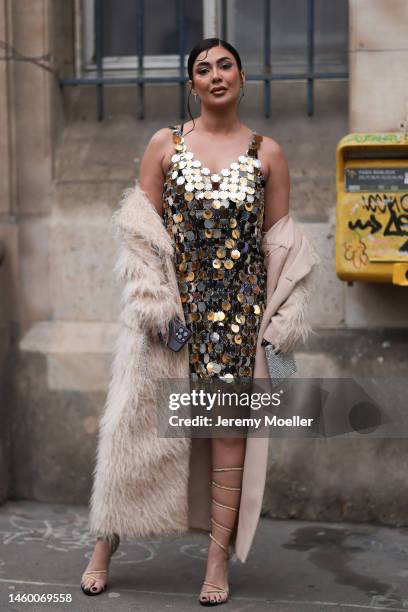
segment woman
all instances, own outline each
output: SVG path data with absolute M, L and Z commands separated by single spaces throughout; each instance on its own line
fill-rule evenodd
M 188 363 L 190 379 L 197 382 L 218 377 L 226 381 L 248 381 L 253 377 L 257 341 L 267 295 L 267 277 L 261 245 L 262 237 L 281 220 L 288 221 L 289 175 L 286 161 L 280 145 L 271 138 L 259 136 L 241 122 L 237 112 L 240 96 L 244 95 L 245 77 L 240 58 L 235 48 L 223 40 L 212 38 L 204 40 L 191 51 L 188 61 L 190 95 L 201 102 L 201 115 L 183 125 L 161 129 L 152 136 L 142 160 L 140 170 L 140 187 L 161 218 L 175 246 L 175 267 L 185 323 L 192 333 L 188 346 Z M 211 442 L 211 528 L 206 573 L 199 599 L 202 605 L 214 605 L 227 601 L 229 593 L 227 567 L 231 540 L 236 534 L 246 447 L 246 437 L 213 437 Z M 119 536 L 112 534 L 110 538 L 99 537 L 82 581 L 83 591 L 91 595 L 101 593 L 106 587 L 108 562 L 119 543 Z M 145 532 L 158 533 L 159 525 Z M 306 268 L 298 278 L 310 271 Z M 298 334 L 304 335 L 304 327 Z

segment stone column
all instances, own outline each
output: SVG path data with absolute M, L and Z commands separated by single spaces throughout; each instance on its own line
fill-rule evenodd
M 70 58 L 71 49 L 68 40 L 70 29 L 71 2 L 63 0 L 0 0 L 0 39 L 5 42 L 5 49 L 1 49 L 0 76 L 0 198 L 0 259 L 0 428 L 0 503 L 13 491 L 16 462 L 25 463 L 19 454 L 27 443 L 27 432 L 22 431 L 20 441 L 14 435 L 22 426 L 29 408 L 25 401 L 18 401 L 13 380 L 20 381 L 16 366 L 21 356 L 18 343 L 33 323 L 50 319 L 52 315 L 50 295 L 49 215 L 54 202 L 54 167 L 55 151 L 63 126 L 62 98 L 57 78 Z M 30 479 L 26 464 L 20 467 Z M 30 418 L 26 418 L 28 431 L 30 427 Z M 6 476 L 12 474 L 9 484 Z M 9 423 L 13 434 L 8 433 Z
M 16 236 L 16 227 L 13 216 L 15 188 L 14 126 L 13 115 L 11 108 L 13 98 L 10 61 L 0 61 L 0 123 L 2 127 L 0 131 L 0 282 L 0 504 L 7 498 L 9 485 L 9 411 L 10 397 L 9 392 L 10 370 L 7 366 L 10 358 L 12 297 L 13 291 L 13 270 L 12 261 L 16 262 L 17 243 Z M 8 45 L 12 45 L 11 18 L 11 0 L 0 0 L 0 39 Z M 1 54 L 5 56 L 9 54 L 7 50 L 2 50 Z
M 408 100 L 408 38 L 407 34 L 408 14 L 408 2 L 404 0 L 349 0 L 350 34 L 350 132 L 359 131 L 399 131 L 400 123 L 406 116 Z

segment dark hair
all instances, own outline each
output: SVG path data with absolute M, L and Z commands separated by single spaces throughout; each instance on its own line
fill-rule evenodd
M 242 69 L 242 64 L 240 56 L 237 50 L 231 44 L 224 40 L 219 38 L 206 38 L 199 42 L 191 51 L 189 55 L 187 65 L 189 78 L 193 81 L 193 66 L 196 59 L 203 51 L 208 50 L 216 46 L 222 46 L 233 55 L 237 63 L 240 72 Z M 187 104 L 187 109 L 191 119 L 193 122 L 193 126 L 190 131 L 194 129 L 195 124 L 190 107 L 190 100 L 191 90 L 190 88 Z

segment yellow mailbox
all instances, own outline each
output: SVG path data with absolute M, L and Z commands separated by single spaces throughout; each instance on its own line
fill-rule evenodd
M 400 133 L 354 133 L 343 137 L 338 144 L 336 154 L 336 181 L 337 195 L 336 218 L 336 273 L 340 279 L 348 281 L 382 282 L 408 286 L 408 134 Z

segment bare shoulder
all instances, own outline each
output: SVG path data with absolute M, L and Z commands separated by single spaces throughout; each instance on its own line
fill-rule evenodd
M 274 139 L 269 137 L 264 137 L 259 152 L 262 156 L 262 161 L 267 169 L 267 173 L 265 189 L 265 220 L 264 229 L 266 231 L 280 219 L 289 213 L 290 178 L 288 166 L 282 145 Z M 262 146 L 264 146 L 262 154 Z
M 166 148 L 170 148 L 172 141 L 172 134 L 171 130 L 167 127 L 161 128 L 155 132 L 152 135 L 146 148 L 156 152 L 164 152 Z
M 265 151 L 266 155 L 267 155 L 275 160 L 281 160 L 285 158 L 284 150 L 281 144 L 276 140 L 268 136 L 263 136 L 261 148 Z
M 147 145 L 140 163 L 139 174 L 139 178 L 140 186 L 154 205 L 159 213 L 162 214 L 162 195 L 164 180 L 166 172 L 165 167 L 167 157 L 172 148 L 172 131 L 168 128 L 162 128 L 153 133 Z
M 268 136 L 263 136 L 261 145 L 259 151 L 259 155 L 261 159 L 263 169 L 267 179 L 271 176 L 272 170 L 275 177 L 288 174 L 288 166 L 284 150 L 281 144 L 276 140 Z
M 143 154 L 142 166 L 156 167 L 159 168 L 162 174 L 166 174 L 166 168 L 168 167 L 173 148 L 172 130 L 167 127 L 159 129 L 152 134 Z
M 164 175 L 166 175 L 170 165 L 171 158 L 175 151 L 174 152 L 173 131 L 168 127 L 158 129 L 152 136 L 150 142 L 151 147 L 156 151 L 159 156 L 161 167 Z

